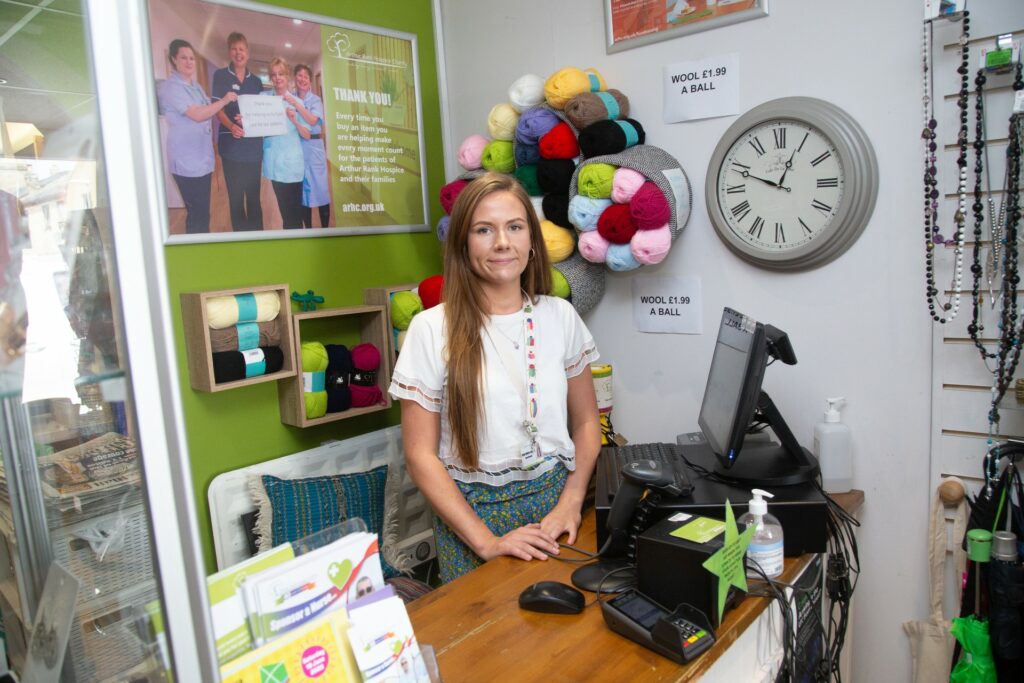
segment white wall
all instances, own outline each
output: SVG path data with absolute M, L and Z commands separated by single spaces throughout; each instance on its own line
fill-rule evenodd
M 614 364 L 614 427 L 632 441 L 674 440 L 677 433 L 694 430 L 722 307 L 727 305 L 788 331 L 799 359 L 798 366 L 772 366 L 764 384 L 800 440 L 810 446 L 813 424 L 821 419 L 825 396 L 844 395 L 850 404 L 844 413 L 854 435 L 856 487 L 867 492 L 859 539 L 864 570 L 856 592 L 853 637 L 856 681 L 909 680 L 910 660 L 901 622 L 926 616 L 926 534 L 929 491 L 931 327 L 924 299 L 921 202 L 920 79 L 921 3 L 868 0 L 856 3 L 773 0 L 768 17 L 606 56 L 602 4 L 593 0 L 441 1 L 452 137 L 450 148 L 471 133 L 485 133 L 489 107 L 506 98 L 507 85 L 526 72 L 546 76 L 563 66 L 596 67 L 610 84 L 629 95 L 632 115 L 645 126 L 648 141 L 677 156 L 693 185 L 694 209 L 689 225 L 663 265 L 641 271 L 647 274 L 700 276 L 704 291 L 704 335 L 696 336 L 642 334 L 631 330 L 630 274 L 610 274 L 605 298 L 586 318 L 605 360 Z M 882 182 L 873 218 L 860 239 L 837 261 L 805 274 L 777 274 L 751 267 L 732 255 L 716 236 L 708 220 L 702 193 L 710 153 L 734 117 L 668 125 L 661 123 L 661 66 L 731 52 L 740 54 L 741 112 L 776 97 L 802 95 L 831 100 L 858 120 L 875 146 Z

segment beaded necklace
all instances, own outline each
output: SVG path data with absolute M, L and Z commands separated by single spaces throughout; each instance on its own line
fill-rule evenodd
M 924 94 L 923 98 L 924 122 L 922 137 L 927 143 L 924 158 L 924 191 L 926 286 L 926 298 L 930 314 L 934 321 L 943 324 L 953 321 L 959 312 L 962 287 L 963 259 L 965 232 L 967 169 L 967 147 L 968 137 L 967 114 L 969 85 L 968 66 L 969 13 L 965 10 L 962 14 L 962 28 L 959 43 L 961 47 L 961 64 L 957 70 L 961 77 L 961 87 L 958 98 L 958 106 L 960 110 L 959 153 L 957 164 L 959 170 L 958 191 L 958 207 L 953 219 L 956 227 L 954 238 L 947 239 L 941 235 L 938 216 L 939 198 L 937 171 L 937 122 L 934 116 L 931 60 L 932 22 L 925 22 L 922 40 Z M 954 262 L 950 296 L 944 304 L 937 302 L 940 292 L 935 281 L 935 250 L 938 245 L 954 246 Z

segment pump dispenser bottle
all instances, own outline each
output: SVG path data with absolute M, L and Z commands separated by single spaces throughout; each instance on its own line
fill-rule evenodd
M 768 578 L 773 578 L 782 574 L 784 563 L 784 547 L 783 530 L 777 518 L 767 512 L 768 505 L 763 496 L 771 498 L 772 494 L 759 489 L 752 489 L 753 498 L 748 502 L 748 511 L 738 519 L 739 523 L 749 526 L 753 525 L 755 530 L 747 550 L 748 563 L 753 562 L 757 564 Z M 765 578 L 748 567 L 747 578 Z
M 814 450 L 819 462 L 824 490 L 828 492 L 845 492 L 851 490 L 853 486 L 850 427 L 841 422 L 839 408 L 846 402 L 843 397 L 826 399 L 827 409 L 824 416 L 824 422 L 815 425 L 813 442 Z

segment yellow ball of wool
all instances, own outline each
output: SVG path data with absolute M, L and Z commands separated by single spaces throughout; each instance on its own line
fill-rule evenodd
M 495 105 L 491 110 L 488 116 L 488 129 L 492 138 L 496 140 L 505 140 L 509 141 L 513 140 L 516 128 L 519 118 L 519 114 L 512 105 L 506 102 Z
M 543 220 L 540 225 L 545 245 L 551 262 L 556 263 L 566 260 L 571 256 L 575 249 L 575 239 L 573 231 L 563 228 L 548 220 Z
M 603 77 L 594 69 L 581 69 L 574 67 L 566 67 L 556 72 L 546 80 L 544 87 L 544 94 L 548 104 L 553 108 L 561 110 L 571 98 L 583 92 L 604 91 L 607 87 Z M 598 83 L 595 89 L 591 75 Z

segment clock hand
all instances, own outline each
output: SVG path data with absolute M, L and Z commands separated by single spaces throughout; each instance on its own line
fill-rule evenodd
M 743 178 L 750 178 L 758 180 L 772 186 L 779 187 L 779 184 L 773 181 L 750 174 L 749 171 L 744 170 L 739 172 Z
M 783 173 L 778 182 L 778 186 L 782 187 L 782 183 L 784 180 L 788 172 L 792 167 L 792 162 L 795 155 L 798 150 L 794 149 L 789 159 L 785 164 L 785 167 Z

